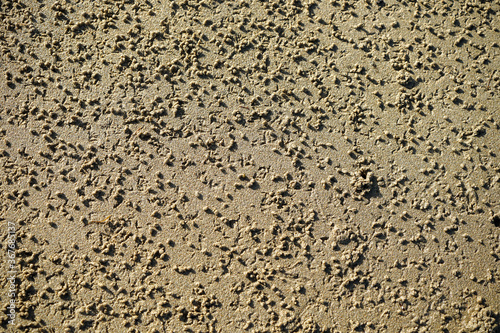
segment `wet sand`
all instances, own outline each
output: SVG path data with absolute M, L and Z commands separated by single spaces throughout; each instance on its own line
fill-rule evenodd
M 500 332 L 500 220 L 499 3 L 471 1 L 175 1 L 5 1 L 0 4 L 0 196 L 0 234 L 4 260 L 0 270 L 0 331 L 39 332 Z M 9 240 L 15 239 L 15 298 L 10 297 Z M 8 316 L 10 300 L 15 299 L 15 320 Z

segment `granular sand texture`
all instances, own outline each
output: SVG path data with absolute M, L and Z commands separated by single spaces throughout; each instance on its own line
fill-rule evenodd
M 498 1 L 346 0 L 227 1 L 157 0 L 80 1 L 10 0 L 0 1 L 0 240 L 2 248 L 0 332 L 500 332 L 500 142 L 499 81 L 500 5 Z M 10 281 L 9 247 L 15 241 L 15 282 Z M 15 299 L 14 317 L 8 305 Z M 15 298 L 8 292 L 14 284 Z

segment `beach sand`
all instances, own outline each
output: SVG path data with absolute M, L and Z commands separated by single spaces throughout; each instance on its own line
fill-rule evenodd
M 2 247 L 0 332 L 500 332 L 500 141 L 499 82 L 500 4 L 495 1 L 298 1 L 87 1 L 12 0 L 0 2 L 0 239 Z

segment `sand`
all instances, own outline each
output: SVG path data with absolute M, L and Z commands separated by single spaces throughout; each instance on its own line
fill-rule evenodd
M 2 248 L 0 332 L 500 332 L 500 141 L 499 82 L 500 4 L 495 1 L 245 1 L 50 1 L 18 0 L 0 2 L 0 57 L 0 236 Z

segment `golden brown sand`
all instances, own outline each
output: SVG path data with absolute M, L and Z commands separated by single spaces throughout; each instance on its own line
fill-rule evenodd
M 74 1 L 13 0 L 0 2 L 0 233 L 2 249 L 0 331 L 33 332 L 500 332 L 500 143 L 499 82 L 500 4 L 496 1 L 403 1 L 383 0 L 347 1 L 176 1 Z

